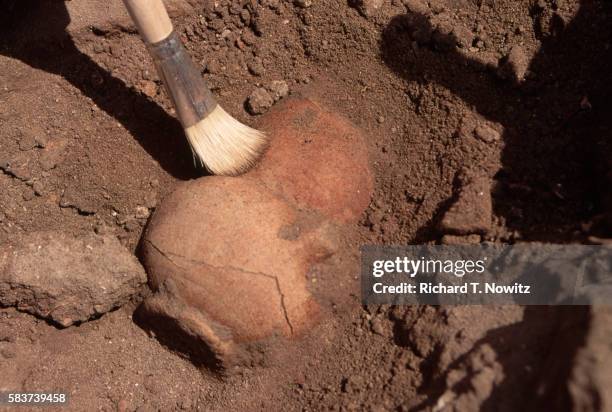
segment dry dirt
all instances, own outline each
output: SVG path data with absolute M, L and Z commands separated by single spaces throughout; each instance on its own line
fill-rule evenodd
M 607 243 L 612 235 L 611 173 L 612 11 L 608 2 L 595 0 L 349 0 L 169 0 L 177 29 L 223 107 L 247 124 L 257 120 L 247 112 L 247 97 L 256 89 L 283 79 L 291 92 L 313 93 L 365 131 L 376 181 L 374 198 L 357 227 L 359 239 L 347 244 L 347 273 L 341 276 L 323 268 L 310 279 L 332 315 L 301 341 L 291 342 L 263 365 L 231 376 L 215 375 L 164 346 L 131 318 L 139 300 L 97 319 L 64 329 L 8 307 L 0 310 L 0 389 L 67 391 L 71 397 L 67 410 L 142 411 L 157 410 L 250 411 L 327 410 L 348 411 L 473 410 L 612 410 L 609 388 L 612 321 L 606 308 L 492 307 L 362 307 L 357 292 L 357 270 L 353 265 L 360 243 L 401 244 L 430 242 L 531 241 Z M 0 35 L 0 244 L 40 230 L 116 235 L 134 253 L 149 215 L 177 181 L 197 177 L 187 144 L 141 41 L 116 0 L 3 0 Z M 483 212 L 487 207 L 468 197 L 464 176 L 473 176 L 492 193 L 491 217 L 480 222 L 443 223 L 444 214 L 459 200 Z

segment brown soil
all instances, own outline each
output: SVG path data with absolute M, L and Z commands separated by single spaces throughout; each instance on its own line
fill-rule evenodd
M 356 291 L 355 258 L 362 243 L 401 244 L 441 241 L 440 220 L 456 198 L 465 170 L 489 178 L 493 199 L 493 224 L 478 240 L 511 241 L 594 242 L 611 237 L 610 178 L 612 11 L 607 2 L 595 0 L 429 0 L 385 1 L 366 18 L 350 2 L 331 0 L 290 2 L 283 0 L 171 1 L 179 33 L 224 107 L 242 121 L 253 123 L 243 104 L 255 87 L 284 79 L 292 92 L 314 93 L 366 132 L 376 184 L 374 198 L 358 226 L 359 240 L 348 244 L 347 277 L 335 277 L 321 266 L 318 285 L 334 284 L 333 293 L 318 287 L 332 315 L 301 341 L 291 343 L 261 366 L 222 378 L 169 350 L 131 320 L 136 303 L 79 326 L 61 329 L 13 309 L 0 310 L 0 389 L 60 390 L 71 394 L 70 410 L 345 410 L 402 411 L 440 408 L 445 405 L 450 410 L 603 409 L 612 407 L 599 388 L 611 369 L 598 370 L 596 380 L 584 360 L 609 352 L 607 317 L 585 308 L 459 307 L 362 307 Z M 188 147 L 143 46 L 115 0 L 103 6 L 94 1 L 3 0 L 0 32 L 0 244 L 28 232 L 53 229 L 75 234 L 93 231 L 114 234 L 135 252 L 149 212 L 177 181 L 197 177 Z

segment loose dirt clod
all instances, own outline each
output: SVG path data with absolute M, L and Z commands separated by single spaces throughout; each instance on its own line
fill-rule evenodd
M 20 310 L 45 318 L 65 327 L 99 316 L 128 302 L 146 282 L 146 274 L 134 256 L 130 253 L 113 237 L 100 237 L 93 234 L 79 237 L 72 237 L 61 232 L 31 233 L 21 239 L 17 244 L 0 246 L 0 305 L 15 307 Z
M 370 17 L 376 14 L 383 4 L 383 0 L 355 0 L 355 6 L 360 13 L 365 17 Z
M 261 59 L 257 57 L 253 60 L 249 60 L 251 61 L 247 62 L 247 67 L 250 73 L 255 76 L 260 76 L 264 74 L 265 70 L 263 63 Z
M 432 13 L 427 3 L 423 0 L 402 0 L 404 5 L 409 11 L 413 13 L 417 13 L 423 16 L 426 16 Z
M 16 154 L 16 155 L 9 159 L 0 159 L 0 169 L 6 173 L 18 179 L 24 181 L 29 181 L 32 177 L 32 173 L 30 165 L 30 160 L 27 153 L 20 152 Z
M 490 190 L 490 181 L 488 177 L 479 175 L 467 175 L 460 177 L 461 187 L 457 199 L 445 214 L 440 225 L 442 230 L 446 232 L 465 235 L 477 233 L 487 233 L 491 225 L 492 205 Z
M 274 103 L 274 99 L 266 89 L 262 88 L 257 88 L 250 94 L 247 100 L 246 105 L 250 113 L 256 115 L 265 113 Z
M 274 80 L 267 86 L 267 90 L 271 93 L 273 98 L 275 102 L 287 96 L 289 92 L 289 87 L 286 81 L 282 80 Z
M 308 8 L 312 6 L 312 0 L 295 0 L 295 4 L 301 8 Z
M 44 133 L 44 131 L 38 130 L 37 131 L 35 127 L 31 130 L 20 130 L 20 134 L 18 143 L 19 149 L 23 151 L 27 151 L 39 146 L 39 139 L 40 133 Z
M 474 130 L 474 135 L 479 139 L 483 141 L 488 143 L 492 143 L 500 140 L 500 133 L 487 124 L 479 124 Z
M 499 73 L 500 77 L 511 80 L 517 83 L 523 82 L 529 66 L 529 59 L 523 47 L 519 45 L 513 46 L 508 54 L 503 61 L 502 65 L 499 68 Z

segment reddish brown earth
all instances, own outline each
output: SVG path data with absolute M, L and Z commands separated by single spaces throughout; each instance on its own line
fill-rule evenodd
M 429 242 L 532 241 L 609 243 L 612 236 L 610 75 L 612 20 L 609 2 L 593 0 L 399 0 L 369 1 L 303 0 L 221 1 L 173 0 L 170 5 L 180 34 L 224 108 L 245 122 L 255 124 L 244 103 L 253 90 L 285 80 L 291 92 L 313 93 L 364 131 L 375 181 L 374 197 L 359 223 L 354 225 L 358 239 L 345 242 L 345 253 L 334 257 L 333 267 L 346 267 L 346 273 L 333 272 L 325 264 L 309 275 L 310 288 L 332 314 L 303 339 L 287 345 L 259 366 L 223 378 L 162 344 L 131 319 L 139 300 L 92 321 L 63 329 L 9 307 L 0 311 L 0 389 L 64 391 L 72 396 L 68 410 L 207 410 L 340 410 L 393 411 L 426 410 L 612 410 L 609 388 L 612 324 L 606 308 L 488 307 L 363 307 L 360 303 L 355 265 L 359 243 L 403 244 Z M 15 241 L 30 231 L 57 230 L 74 235 L 92 232 L 116 236 L 134 253 L 149 215 L 177 181 L 197 177 L 188 147 L 143 46 L 117 1 L 3 0 L 0 33 L 0 243 Z M 488 188 L 492 202 L 479 194 Z M 453 219 L 443 219 L 450 208 Z

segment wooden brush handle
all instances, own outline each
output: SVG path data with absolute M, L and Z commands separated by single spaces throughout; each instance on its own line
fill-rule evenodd
M 182 44 L 180 37 L 173 29 L 172 24 L 162 0 L 123 0 L 145 43 L 159 74 L 174 105 L 179 119 L 184 127 L 188 128 L 195 125 L 207 116 L 216 108 L 217 104 L 201 75 L 200 70 L 193 62 Z
M 126 7 L 132 19 L 135 23 L 141 35 L 146 43 L 152 44 L 163 40 L 167 38 L 173 30 L 173 26 L 162 0 L 123 0 Z

